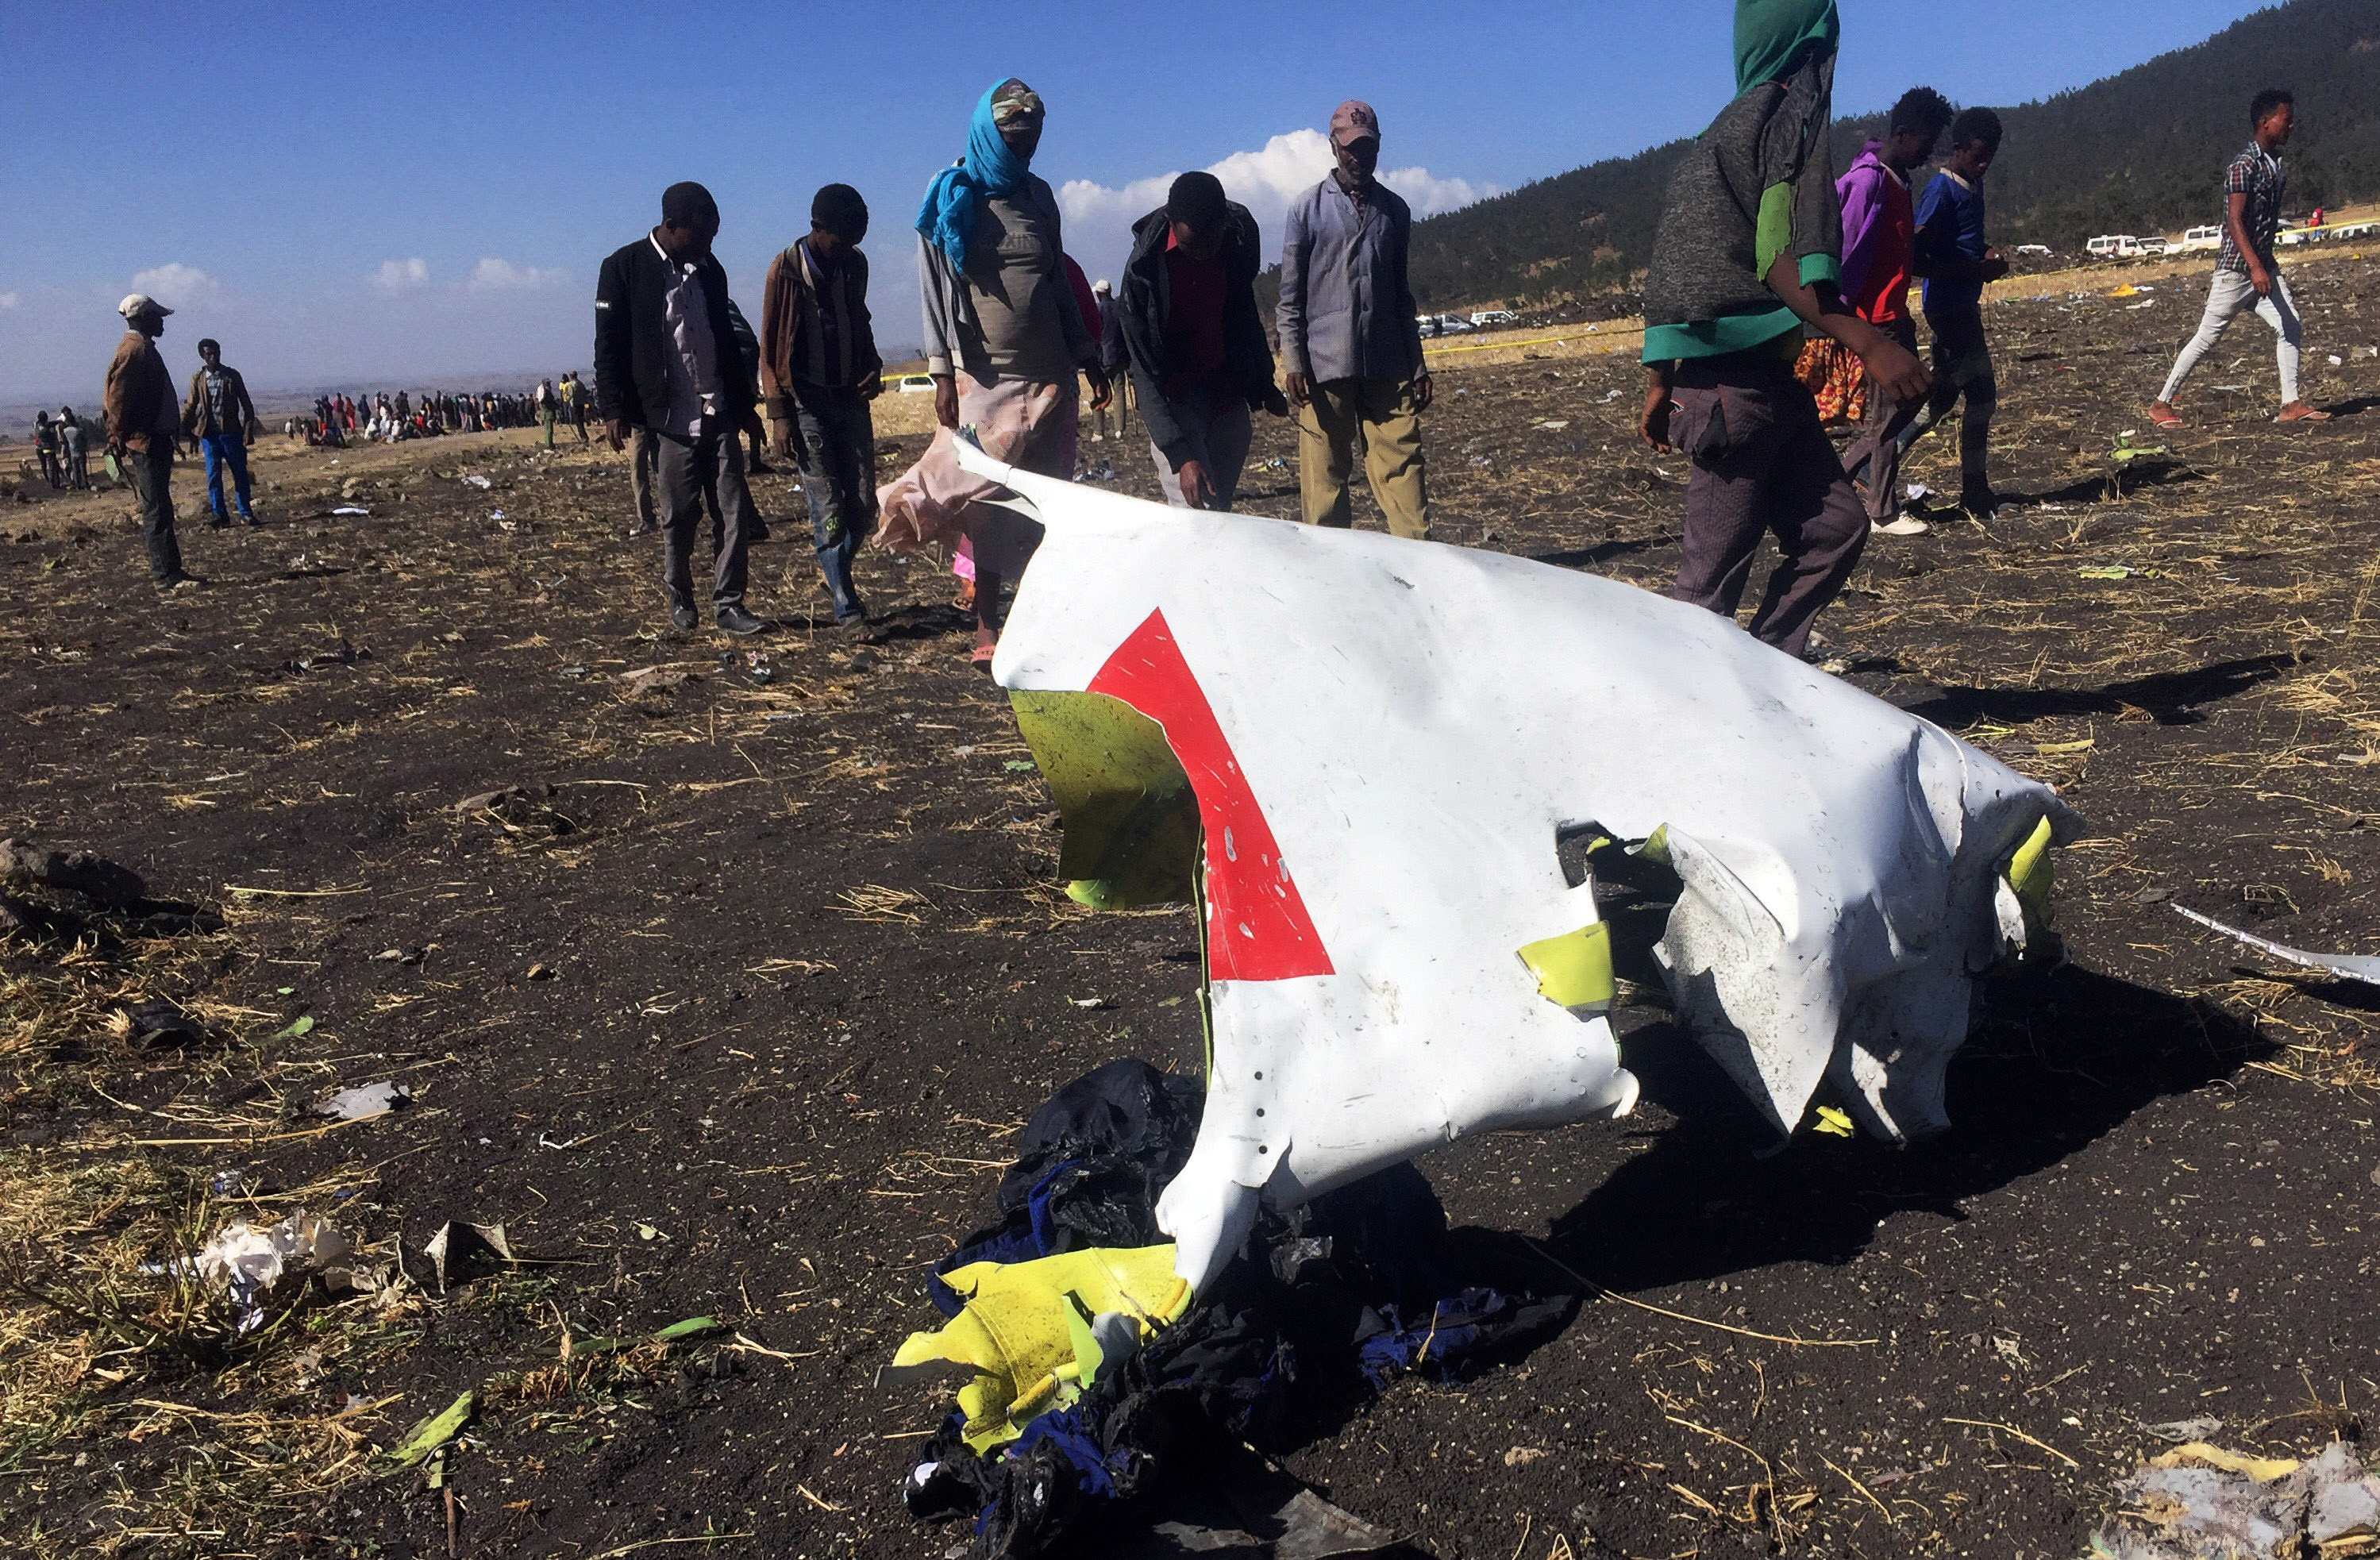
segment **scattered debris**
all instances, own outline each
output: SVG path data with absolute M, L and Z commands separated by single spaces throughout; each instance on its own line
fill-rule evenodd
M 296 1301 L 310 1278 L 340 1263 L 351 1249 L 346 1237 L 329 1222 L 310 1213 L 296 1213 L 264 1229 L 237 1220 L 219 1230 L 188 1264 L 200 1283 L 225 1293 L 237 1334 L 245 1335 L 263 1323 L 268 1310 Z
M 88 851 L 59 852 L 22 839 L 0 839 L 0 880 L 27 882 L 76 896 L 100 910 L 119 910 L 139 907 L 146 897 L 146 883 L 135 872 Z
M 466 474 L 458 480 L 482 491 L 490 490 L 492 486 L 491 479 L 483 475 L 474 474 Z
M 421 1249 L 436 1276 L 442 1296 L 451 1287 L 502 1271 L 516 1261 L 503 1225 L 479 1225 L 449 1220 L 438 1229 Z
M 211 1038 L 203 1026 L 169 1001 L 152 1000 L 117 1009 L 109 1016 L 108 1028 L 112 1035 L 145 1045 L 163 1045 L 177 1048 L 204 1043 Z
M 2353 1449 L 2336 1441 L 2311 1459 L 2260 1458 L 2192 1441 L 2152 1458 L 2116 1488 L 2120 1505 L 2091 1541 L 2091 1554 L 2109 1560 L 2230 1560 L 2234 1556 L 2313 1554 L 2333 1556 L 2365 1554 L 2380 1542 L 2380 1479 L 2370 1477 Z
M 2182 916 L 2288 962 L 2324 970 L 2339 979 L 2380 985 L 2380 957 L 2320 954 L 2279 944 L 2226 924 L 2176 903 L 2172 908 Z
M 616 679 L 625 692 L 632 695 L 678 687 L 700 677 L 699 665 L 662 664 L 635 669 L 618 674 Z
M 314 1114 L 340 1121 L 351 1121 L 391 1113 L 410 1102 L 412 1095 L 409 1086 L 391 1081 L 383 1081 L 340 1090 L 314 1106 Z
M 415 1467 L 451 1442 L 469 1420 L 476 1408 L 477 1390 L 465 1390 L 448 1408 L 419 1421 L 383 1460 L 392 1472 Z
M 345 506 L 333 508 L 329 513 L 335 517 L 367 517 L 370 512 L 368 508 L 356 506 Z

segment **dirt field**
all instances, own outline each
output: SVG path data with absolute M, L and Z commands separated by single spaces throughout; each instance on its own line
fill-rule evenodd
M 1092 917 L 1058 892 L 1054 815 L 1001 695 L 969 667 L 944 573 L 871 555 L 861 579 L 886 639 L 859 649 L 811 626 L 822 602 L 786 478 L 755 483 L 777 539 L 756 550 L 754 606 L 781 625 L 758 645 L 665 629 L 650 542 L 626 543 L 624 460 L 515 433 L 346 454 L 261 450 L 262 530 L 184 530 L 205 591 L 154 598 L 119 495 L 2 501 L 0 830 L 132 867 L 153 902 L 0 941 L 0 1223 L 12 1289 L 0 1302 L 0 1547 L 31 1554 L 513 1555 L 935 1556 L 962 1535 L 912 1525 L 897 1488 L 941 1395 L 870 1384 L 905 1334 L 934 1323 L 920 1275 L 982 1213 L 1017 1125 L 1057 1084 L 1118 1054 L 1196 1066 L 1197 938 L 1186 911 Z M 2153 438 L 2140 411 L 2199 307 L 2196 288 L 1998 307 L 2000 521 L 1877 543 L 1823 629 L 1850 678 L 2060 786 L 2095 831 L 2059 860 L 2066 967 L 1999 984 L 1951 1077 L 1952 1134 L 1908 1152 L 1804 1132 L 1779 1156 L 1647 988 L 1621 1017 L 1647 1101 L 1632 1120 L 1467 1140 L 1423 1164 L 1455 1220 L 1489 1242 L 1524 1236 L 1600 1288 L 1552 1343 L 1461 1388 L 1405 1383 L 1284 1456 L 1288 1470 L 1432 1556 L 2076 1555 L 2157 1423 L 2212 1416 L 2226 1446 L 2301 1452 L 2359 1427 L 2380 1395 L 2378 992 L 2277 967 L 2176 917 L 2176 902 L 2313 947 L 2380 954 L 2380 273 L 2337 260 L 2301 273 L 2311 398 L 2343 414 L 2321 429 L 2275 428 L 2269 336 L 2244 320 L 2183 397 L 2190 429 Z M 1632 443 L 1637 370 L 1595 358 L 1444 370 L 1427 431 L 1440 537 L 1661 587 L 1674 568 L 1684 465 Z M 421 1287 L 366 1286 L 237 1340 L 170 1267 L 225 1220 L 319 1211 Z M 504 1225 L 519 1264 L 441 1296 L 420 1247 L 448 1219 Z M 391 1473 L 377 1456 L 468 1388 L 477 1417 L 449 1456 Z M 1263 419 L 1244 508 L 1294 510 L 1291 440 Z M 387 1079 L 412 1089 L 405 1108 L 345 1125 L 305 1114 L 331 1090 Z M 1145 445 L 1084 445 L 1123 490 L 1154 494 Z M 1931 441 L 1908 476 L 1954 489 L 1951 448 Z M 725 1327 L 689 1346 L 638 1340 L 695 1316 Z M 2123 439 L 2168 445 L 2110 486 Z M 145 1038 L 161 999 L 203 1032 Z

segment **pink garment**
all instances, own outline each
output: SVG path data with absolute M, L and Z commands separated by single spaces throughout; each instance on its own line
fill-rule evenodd
M 1003 493 L 998 485 L 959 469 L 952 430 L 938 429 L 926 453 L 911 469 L 878 491 L 880 521 L 876 541 L 896 551 L 911 551 L 933 542 L 955 542 L 954 574 L 972 579 L 977 567 L 1014 580 L 1041 540 L 1041 525 L 1009 509 L 979 501 Z M 1079 423 L 1079 384 L 1071 374 L 1062 384 L 1012 378 L 987 386 L 963 371 L 958 373 L 961 425 L 973 427 L 978 443 L 995 457 L 1031 471 L 1069 481 L 1074 477 Z

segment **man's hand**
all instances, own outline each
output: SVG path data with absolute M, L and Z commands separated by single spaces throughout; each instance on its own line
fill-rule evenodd
M 954 431 L 959 427 L 959 396 L 953 374 L 934 375 L 933 409 L 938 426 Z
M 1640 434 L 1647 445 L 1657 452 L 1670 453 L 1670 428 L 1674 405 L 1671 385 L 1666 378 L 1657 374 L 1650 381 L 1640 419 Z
M 794 425 L 791 420 L 771 418 L 768 422 L 769 430 L 768 449 L 770 454 L 782 460 L 790 460 L 792 457 Z
M 1879 330 L 1860 356 L 1868 374 L 1901 405 L 1908 405 L 1925 398 L 1932 386 L 1931 376 L 1914 355 Z
M 1414 396 L 1415 411 L 1423 411 L 1429 408 L 1434 398 L 1434 387 L 1432 376 L 1426 369 L 1414 382 Z
M 1107 374 L 1100 366 L 1086 363 L 1081 371 L 1092 388 L 1091 408 L 1095 411 L 1106 408 L 1111 403 L 1112 392 Z
M 2248 261 L 2248 274 L 2252 288 L 2259 296 L 2268 296 L 2273 292 L 2275 284 L 2272 273 L 2251 255 Z
M 1301 372 L 1292 371 L 1285 375 L 1286 397 L 1294 406 L 1302 408 L 1308 404 L 1311 395 L 1311 384 L 1307 375 Z
M 606 419 L 603 423 L 603 434 L 609 448 L 616 454 L 625 448 L 628 436 L 627 426 L 623 419 Z
M 1184 502 L 1192 508 L 1202 509 L 1208 507 L 1214 496 L 1214 489 L 1201 462 L 1195 458 L 1184 462 L 1176 473 Z

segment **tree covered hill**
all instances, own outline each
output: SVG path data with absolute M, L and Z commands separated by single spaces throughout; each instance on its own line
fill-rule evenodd
M 2301 128 L 2288 153 L 2291 211 L 2380 197 L 2380 0 L 2295 0 L 2253 14 L 2204 42 L 2044 102 L 2000 109 L 2008 135 L 1987 187 L 1996 239 L 2075 252 L 2092 234 L 2160 232 L 2219 219 L 2222 167 L 2248 141 L 2247 104 L 2260 88 L 2278 86 L 2297 94 Z M 1417 298 L 1430 311 L 1506 304 L 1544 306 L 1634 287 L 1650 250 L 1670 171 L 1688 142 L 1679 141 L 1561 174 L 1415 225 L 1410 268 Z M 1833 150 L 1838 171 L 1884 123 L 1881 113 L 1837 121 Z M 1931 81 L 1957 101 L 1954 79 Z

